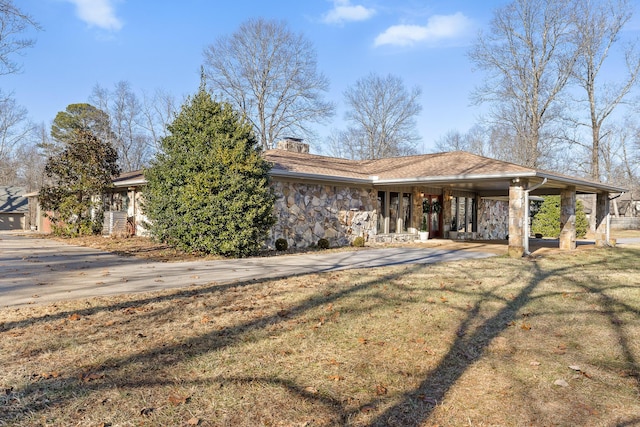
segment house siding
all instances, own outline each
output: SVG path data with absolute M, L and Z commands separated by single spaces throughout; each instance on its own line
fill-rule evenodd
M 328 239 L 331 246 L 342 246 L 350 244 L 358 235 L 368 238 L 375 234 L 377 225 L 377 191 L 372 187 L 333 185 L 298 181 L 272 180 L 272 186 L 276 195 L 274 210 L 276 225 L 272 228 L 266 243 L 266 247 L 273 248 L 277 238 L 285 238 L 291 248 L 302 248 L 315 245 L 320 238 Z
M 496 240 L 505 239 L 508 233 L 509 203 L 505 201 L 485 199 L 482 199 L 478 206 L 478 225 L 477 238 L 485 240 Z

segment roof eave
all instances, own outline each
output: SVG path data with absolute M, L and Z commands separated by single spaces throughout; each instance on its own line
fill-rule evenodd
M 578 187 L 588 187 L 609 192 L 610 193 L 623 193 L 628 191 L 627 189 L 602 183 L 598 183 L 590 181 L 577 178 L 573 178 L 564 176 L 560 176 L 550 173 L 543 172 L 539 172 L 535 175 L 538 177 L 557 181 Z

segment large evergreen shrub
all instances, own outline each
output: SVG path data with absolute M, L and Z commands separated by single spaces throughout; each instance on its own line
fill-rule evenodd
M 275 220 L 272 214 L 275 197 L 269 185 L 268 173 L 270 166 L 261 155 L 260 149 L 248 123 L 227 104 L 214 101 L 202 84 L 196 95 L 187 99 L 172 124 L 168 126 L 169 135 L 161 141 L 161 149 L 145 174 L 148 183 L 144 192 L 144 211 L 150 221 L 150 231 L 155 238 L 184 250 L 240 257 L 250 255 L 261 247 L 268 232 Z
M 102 196 L 106 190 L 112 186 L 112 179 L 121 172 L 117 164 L 117 153 L 110 143 L 100 139 L 88 129 L 79 126 L 69 130 L 67 137 L 59 151 L 48 158 L 45 168 L 45 175 L 49 182 L 41 188 L 39 194 L 39 201 L 46 215 L 51 221 L 54 234 L 66 236 L 74 236 L 98 233 L 101 229 L 103 216 Z
M 536 234 L 539 233 L 546 237 L 557 238 L 560 236 L 560 196 L 547 196 L 534 217 L 532 223 L 532 233 Z M 576 237 L 583 238 L 586 234 L 588 227 L 588 223 L 582 202 L 579 199 L 576 204 L 576 212 L 575 210 L 576 220 L 575 224 L 576 230 Z

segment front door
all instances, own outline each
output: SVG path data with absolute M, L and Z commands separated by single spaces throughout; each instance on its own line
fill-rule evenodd
M 423 199 L 423 215 L 426 216 L 429 234 L 429 238 L 437 238 L 442 237 L 442 196 L 436 195 L 425 195 Z

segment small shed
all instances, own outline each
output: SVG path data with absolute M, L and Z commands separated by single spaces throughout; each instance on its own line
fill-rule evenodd
M 0 187 L 0 231 L 23 230 L 27 229 L 28 199 L 25 195 L 24 189 L 16 186 L 10 186 L 6 187 Z

